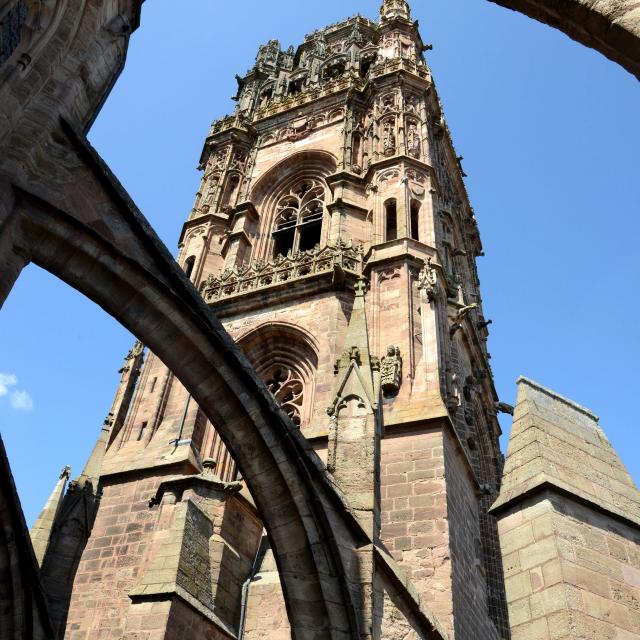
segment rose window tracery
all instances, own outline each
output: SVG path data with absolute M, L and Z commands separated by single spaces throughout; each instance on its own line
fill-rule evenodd
M 303 403 L 303 398 L 304 384 L 298 375 L 291 369 L 285 365 L 281 364 L 274 364 L 263 376 L 266 386 L 273 395 L 283 409 L 289 416 L 295 425 L 300 429 L 301 423 L 301 414 Z
M 274 257 L 311 249 L 320 243 L 324 205 L 325 189 L 319 181 L 312 179 L 304 179 L 295 184 L 290 191 L 280 197 L 276 204 L 276 216 L 273 234 L 274 247 L 273 252 Z

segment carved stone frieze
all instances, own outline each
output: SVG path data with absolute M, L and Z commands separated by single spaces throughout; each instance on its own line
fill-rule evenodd
M 362 251 L 360 247 L 355 248 L 348 246 L 327 246 L 322 249 L 318 248 L 277 257 L 270 261 L 256 260 L 247 265 L 232 269 L 226 269 L 218 276 L 210 274 L 201 286 L 202 294 L 206 302 L 213 302 L 220 299 L 244 294 L 256 290 L 272 287 L 287 282 L 340 269 L 359 275 L 362 270 Z

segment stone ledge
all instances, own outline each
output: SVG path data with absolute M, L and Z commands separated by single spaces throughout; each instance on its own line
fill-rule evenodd
M 228 626 L 211 610 L 200 602 L 181 587 L 172 581 L 171 583 L 162 583 L 155 585 L 147 585 L 133 588 L 128 594 L 133 603 L 148 601 L 166 600 L 171 598 L 176 597 L 205 618 L 226 635 L 233 640 L 237 640 L 237 634 Z
M 544 491 L 555 493 L 590 508 L 636 529 L 640 529 L 640 519 L 625 513 L 613 507 L 607 507 L 597 502 L 593 497 L 582 491 L 559 480 L 542 473 L 519 486 L 517 490 L 500 496 L 493 504 L 488 511 L 496 517 L 515 507 L 520 503 Z

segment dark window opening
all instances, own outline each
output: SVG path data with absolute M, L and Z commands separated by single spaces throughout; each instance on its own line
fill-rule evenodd
M 395 199 L 385 202 L 385 241 L 395 240 L 397 237 L 397 208 Z
M 345 71 L 346 67 L 344 62 L 340 61 L 341 62 L 336 62 L 326 67 L 323 74 L 325 79 L 334 79 L 339 77 L 343 75 Z
M 420 240 L 419 233 L 420 207 L 420 203 L 412 199 L 410 210 L 410 237 L 418 242 Z
M 276 205 L 277 216 L 273 236 L 273 257 L 280 255 L 286 256 L 289 251 L 294 253 L 312 250 L 320 243 L 324 210 L 324 187 L 313 179 L 305 179 L 295 184 L 288 193 L 281 197 Z
M 272 98 L 273 93 L 273 89 L 274 88 L 270 87 L 262 91 L 259 97 L 259 106 L 263 106 L 267 104 L 270 99 Z
M 365 78 L 369 72 L 370 69 L 375 60 L 375 57 L 369 57 L 361 61 L 360 68 L 360 74 L 361 78 Z
M 274 249 L 273 256 L 276 257 L 279 255 L 285 256 L 293 249 L 295 236 L 295 227 L 291 227 L 278 230 L 273 233 L 274 243 Z
M 24 1 L 19 1 L 5 14 L 0 23 L 0 66 L 9 59 L 20 43 L 22 32 L 22 28 L 26 21 L 27 17 L 27 7 Z
M 299 251 L 307 251 L 315 247 L 320 244 L 322 222 L 321 219 L 303 224 L 300 228 L 299 247 Z
M 141 426 L 140 429 L 137 439 L 139 441 L 143 439 L 148 423 L 147 421 L 144 421 Z
M 293 95 L 299 94 L 301 91 L 302 93 L 304 78 L 298 78 L 300 79 L 293 80 L 289 83 L 288 94 Z
M 157 382 L 157 377 L 154 377 L 152 381 L 150 389 L 150 393 L 153 393 Z
M 354 133 L 353 136 L 351 158 L 352 168 L 361 169 L 360 160 L 360 155 L 361 149 L 362 137 L 360 133 Z
M 190 256 L 185 262 L 184 268 L 185 274 L 188 278 L 190 278 L 192 274 L 195 262 L 195 256 Z

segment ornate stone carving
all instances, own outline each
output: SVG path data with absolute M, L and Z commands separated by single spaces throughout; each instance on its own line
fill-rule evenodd
M 381 183 L 399 177 L 399 170 L 395 168 L 391 168 L 381 173 L 378 178 L 378 182 Z
M 429 302 L 435 301 L 438 291 L 438 278 L 436 269 L 432 266 L 432 259 L 429 257 L 423 268 L 418 275 L 418 289 L 423 292 Z
M 203 296 L 206 302 L 213 302 L 220 299 L 244 294 L 256 290 L 280 285 L 280 284 L 327 272 L 337 268 L 359 275 L 362 270 L 362 248 L 347 246 L 327 246 L 321 249 L 317 248 L 285 256 L 279 256 L 268 262 L 257 260 L 247 265 L 231 269 L 226 269 L 217 276 L 210 274 L 201 286 Z
M 380 271 L 378 277 L 378 282 L 382 283 L 388 280 L 399 278 L 401 275 L 401 268 L 396 266 L 386 269 Z
M 385 156 L 390 156 L 396 153 L 395 119 L 389 118 L 383 124 L 383 152 Z
M 301 413 L 303 402 L 304 383 L 296 373 L 290 368 L 283 364 L 274 364 L 270 368 L 263 376 L 267 387 L 281 406 L 284 411 L 288 414 L 294 424 L 299 428 L 301 424 Z
M 418 129 L 418 123 L 414 121 L 410 121 L 408 124 L 407 137 L 407 154 L 415 158 L 420 158 L 421 154 L 421 138 Z
M 380 372 L 381 388 L 385 396 L 391 396 L 397 394 L 400 388 L 402 371 L 402 360 L 399 347 L 391 345 L 387 347 L 387 352 L 385 356 L 381 358 L 380 365 Z

